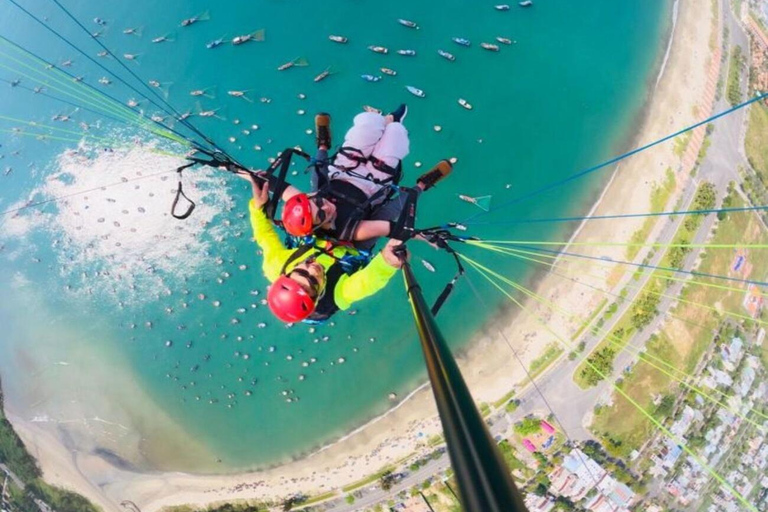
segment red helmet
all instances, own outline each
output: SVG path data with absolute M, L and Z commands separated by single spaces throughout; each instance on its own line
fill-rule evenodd
M 313 229 L 313 221 L 309 197 L 305 194 L 301 193 L 295 195 L 286 202 L 282 214 L 282 220 L 284 228 L 290 235 L 299 236 L 306 236 L 311 234 Z
M 294 280 L 283 274 L 273 283 L 269 289 L 267 297 L 268 304 L 270 309 L 275 316 L 282 321 L 288 323 L 293 323 L 301 321 L 310 316 L 315 311 L 315 302 L 305 290 Z

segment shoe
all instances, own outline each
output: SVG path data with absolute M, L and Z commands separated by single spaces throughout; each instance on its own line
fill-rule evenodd
M 417 184 L 423 185 L 425 191 L 431 188 L 441 180 L 448 176 L 452 171 L 452 165 L 449 160 L 441 160 L 429 171 L 421 175 L 417 180 Z
M 408 111 L 406 104 L 401 104 L 400 106 L 389 114 L 393 117 L 393 122 L 397 122 L 402 123 L 406 116 Z
M 322 146 L 330 150 L 332 143 L 331 130 L 330 128 L 331 118 L 329 114 L 322 112 L 315 115 L 315 122 L 316 144 L 319 149 Z

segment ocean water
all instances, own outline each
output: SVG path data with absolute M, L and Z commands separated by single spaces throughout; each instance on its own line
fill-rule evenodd
M 202 205 L 186 223 L 168 218 L 175 177 L 168 175 L 121 183 L 175 167 L 177 159 L 151 151 L 155 147 L 180 155 L 184 148 L 154 141 L 134 126 L 122 126 L 90 112 L 75 112 L 76 122 L 54 124 L 50 116 L 71 113 L 75 108 L 1 83 L 0 170 L 14 169 L 0 180 L 0 209 L 86 190 L 94 191 L 0 218 L 0 321 L 0 371 L 12 405 L 23 417 L 60 424 L 82 446 L 100 446 L 137 466 L 202 471 L 219 471 L 268 466 L 317 448 L 391 406 L 386 396 L 392 391 L 403 397 L 426 377 L 403 286 L 396 277 L 383 293 L 360 304 L 355 315 L 338 314 L 333 325 L 284 327 L 272 319 L 262 302 L 266 284 L 245 217 L 248 185 L 210 170 L 187 170 L 188 191 Z M 422 197 L 417 224 L 424 226 L 464 220 L 482 211 L 457 196 L 491 196 L 492 208 L 615 154 L 630 136 L 662 49 L 670 3 L 596 0 L 587 4 L 539 0 L 533 8 L 496 12 L 492 3 L 333 1 L 168 1 L 160 3 L 138 0 L 130 3 L 71 1 L 64 4 L 93 32 L 95 16 L 108 21 L 102 40 L 116 55 L 137 54 L 127 65 L 144 80 L 159 80 L 162 92 L 179 112 L 217 109 L 215 118 L 191 118 L 194 124 L 244 163 L 260 168 L 284 146 L 312 147 L 313 112 L 331 112 L 337 142 L 363 104 L 387 110 L 407 101 L 411 153 L 404 164 L 406 185 L 441 157 L 458 157 L 453 176 Z M 504 224 L 519 219 L 583 213 L 611 170 L 605 171 L 475 219 L 470 234 L 495 238 L 564 240 L 572 226 Z M 52 62 L 74 61 L 69 71 L 123 102 L 140 96 L 117 81 L 106 87 L 95 82 L 108 74 L 7 3 L 0 8 L 0 33 Z M 464 347 L 502 303 L 502 298 L 473 275 L 473 282 L 492 307 L 482 307 L 465 282 L 460 284 L 438 317 L 448 339 L 457 348 Z M 21 2 L 96 60 L 132 79 L 111 60 L 95 57 L 100 50 L 52 2 Z M 410 244 L 428 297 L 435 297 L 456 269 L 448 255 Z M 35 87 L 30 60 L 0 44 L 0 78 Z M 533 267 L 466 247 L 471 256 L 519 281 L 531 277 Z M 101 98 L 47 76 L 46 92 L 100 110 Z M 266 41 L 206 50 L 206 42 L 264 28 Z M 72 131 L 25 130 L 62 137 L 45 141 L 8 132 L 25 120 Z M 180 440 L 179 431 L 199 442 L 191 455 L 157 448 Z M 494 54 L 478 47 L 497 35 L 518 41 Z M 362 73 L 378 75 L 383 65 L 399 73 L 371 84 L 359 79 Z M 89 133 L 98 137 L 71 154 L 81 136 L 79 122 L 89 123 Z M 275 67 L 300 56 L 310 65 L 277 72 Z M 181 29 L 180 20 L 208 11 L 210 19 Z M 389 47 L 389 55 L 376 55 L 365 48 L 370 44 Z M 419 31 L 398 25 L 397 17 L 415 20 Z M 406 84 L 425 90 L 426 99 L 410 96 Z M 452 35 L 472 40 L 469 49 L 450 42 Z M 349 37 L 346 46 L 328 41 L 329 33 Z M 318 84 L 311 79 L 329 67 L 333 74 Z M 433 275 L 419 265 L 423 257 L 438 269 Z M 439 48 L 455 54 L 455 63 L 436 55 Z M 141 447 L 138 453 L 123 450 L 129 438 Z M 416 49 L 417 57 L 398 56 L 396 49 Z M 225 93 L 245 89 L 250 102 Z M 475 107 L 469 112 L 456 104 L 463 97 Z M 174 40 L 154 45 L 150 40 L 163 34 Z M 159 111 L 145 101 L 139 105 L 149 115 Z M 128 26 L 140 29 L 141 36 L 122 33 Z M 189 95 L 194 89 L 206 89 L 204 98 Z M 305 174 L 291 178 L 304 185 Z

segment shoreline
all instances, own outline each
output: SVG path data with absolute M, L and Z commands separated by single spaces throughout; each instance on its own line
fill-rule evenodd
M 425 431 L 435 427 L 435 409 L 428 391 L 428 383 L 423 383 L 392 408 L 357 427 L 351 432 L 295 461 L 264 471 L 219 475 L 189 475 L 181 473 L 133 473 L 109 467 L 104 461 L 92 456 L 68 454 L 72 464 L 66 464 L 67 457 L 60 457 L 67 450 L 62 446 L 56 447 L 54 438 L 43 438 L 31 422 L 14 418 L 14 425 L 27 443 L 34 442 L 39 452 L 45 452 L 40 461 L 47 476 L 54 473 L 53 482 L 77 487 L 85 482 L 90 489 L 85 494 L 109 509 L 116 509 L 122 496 L 129 496 L 145 510 L 156 510 L 166 505 L 190 503 L 203 504 L 217 501 L 287 495 L 296 487 L 309 491 L 315 490 L 302 475 L 310 474 L 313 467 L 330 481 L 337 474 L 334 485 L 319 489 L 323 492 L 343 486 L 345 475 L 338 475 L 339 468 L 348 467 L 351 461 L 364 460 L 369 467 L 362 470 L 372 474 L 388 461 L 397 460 L 397 453 L 411 454 L 418 443 L 411 434 L 408 446 L 372 460 L 361 454 L 372 453 L 379 454 L 380 447 L 394 438 L 408 440 L 408 431 L 414 431 L 413 424 L 418 424 L 417 430 Z M 538 340 L 517 310 L 508 311 L 502 307 L 490 317 L 461 351 L 459 362 L 478 401 L 490 401 L 491 397 L 499 398 L 518 385 L 522 372 L 509 366 L 509 349 L 499 337 L 488 333 L 496 330 L 517 332 L 523 346 L 517 347 L 528 363 L 538 354 L 534 350 Z M 648 197 L 638 197 L 632 205 L 620 192 L 628 188 L 637 196 L 642 196 L 633 180 L 642 182 L 648 176 L 644 173 L 635 175 L 631 172 L 636 166 L 628 165 L 620 175 L 618 165 L 602 187 L 596 200 L 585 200 L 590 216 L 599 210 L 619 211 L 627 207 L 642 211 L 637 203 L 644 203 Z M 666 99 L 657 90 L 674 72 L 674 54 L 667 68 L 667 57 L 685 49 L 680 38 L 674 38 L 676 25 L 684 30 L 684 21 L 691 21 L 682 17 L 673 25 L 662 64 L 653 64 L 658 78 L 652 90 L 647 90 L 644 106 L 638 114 L 640 130 L 630 130 L 628 147 L 643 137 L 653 123 L 652 113 Z M 554 276 L 536 271 L 527 283 L 539 292 L 546 288 L 556 296 L 567 293 L 560 282 L 549 288 Z M 569 244 L 578 239 L 600 236 L 583 219 L 568 240 Z M 617 230 L 616 236 L 631 235 L 635 222 L 625 222 L 623 230 Z M 576 310 L 590 312 L 590 304 L 576 296 Z M 264 482 L 241 490 L 227 490 L 249 480 Z M 568 330 L 570 322 L 564 319 L 561 326 Z M 358 479 L 364 475 L 352 468 Z M 94 478 L 98 474 L 108 475 L 102 478 Z M 654 80 L 649 76 L 649 89 Z M 546 345 L 538 342 L 538 350 Z M 680 6 L 681 11 L 691 6 Z M 285 475 L 296 475 L 288 480 Z

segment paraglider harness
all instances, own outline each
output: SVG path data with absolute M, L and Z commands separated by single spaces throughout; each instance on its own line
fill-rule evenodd
M 457 272 L 441 293 L 432 308 L 432 312 L 435 316 L 453 289 L 456 282 L 465 272 L 457 253 L 447 242 L 451 241 L 464 242 L 474 238 L 455 235 L 447 229 L 456 225 L 449 225 L 418 230 L 414 228 L 417 195 L 415 190 L 398 186 L 402 173 L 402 164 L 394 169 L 380 161 L 366 158 L 356 149 L 342 147 L 331 159 L 320 161 L 312 158 L 302 150 L 295 148 L 286 148 L 270 165 L 266 171 L 257 173 L 235 162 L 224 153 L 196 148 L 196 153 L 201 153 L 209 158 L 200 158 L 194 154 L 185 157 L 190 162 L 177 168 L 178 185 L 171 212 L 173 217 L 180 220 L 188 218 L 197 206 L 183 191 L 182 171 L 199 164 L 223 169 L 234 174 L 245 172 L 257 179 L 269 182 L 272 195 L 264 207 L 267 217 L 282 229 L 282 223 L 275 218 L 279 202 L 288 184 L 285 180 L 294 155 L 299 155 L 310 163 L 307 169 L 317 173 L 318 185 L 317 195 L 324 198 L 332 198 L 352 204 L 355 208 L 341 231 L 342 235 L 353 234 L 359 222 L 369 218 L 397 193 L 407 194 L 403 209 L 397 220 L 391 222 L 390 237 L 405 242 L 418 235 L 452 255 L 457 265 Z M 289 236 L 286 241 L 287 248 L 298 248 L 288 259 L 281 270 L 283 274 L 289 265 L 310 251 L 327 254 L 337 261 L 326 273 L 326 291 L 333 289 L 343 274 L 351 275 L 369 263 L 372 257 L 371 251 L 356 249 L 352 243 L 324 237 L 330 248 L 317 248 L 315 236 L 293 237 Z M 366 199 L 351 197 L 332 186 L 333 179 L 329 174 L 329 164 L 340 153 L 354 161 L 356 165 L 350 168 L 340 168 L 353 176 L 372 181 L 383 186 L 375 193 Z M 321 324 L 338 310 L 332 293 L 325 293 L 317 303 L 315 312 L 305 323 Z M 354 170 L 367 161 L 371 161 L 377 169 L 389 175 L 383 180 L 376 179 L 370 174 L 362 175 Z M 342 245 L 353 248 L 353 251 L 340 258 L 333 255 L 333 248 Z M 187 210 L 181 213 L 175 212 L 182 197 L 188 202 Z

